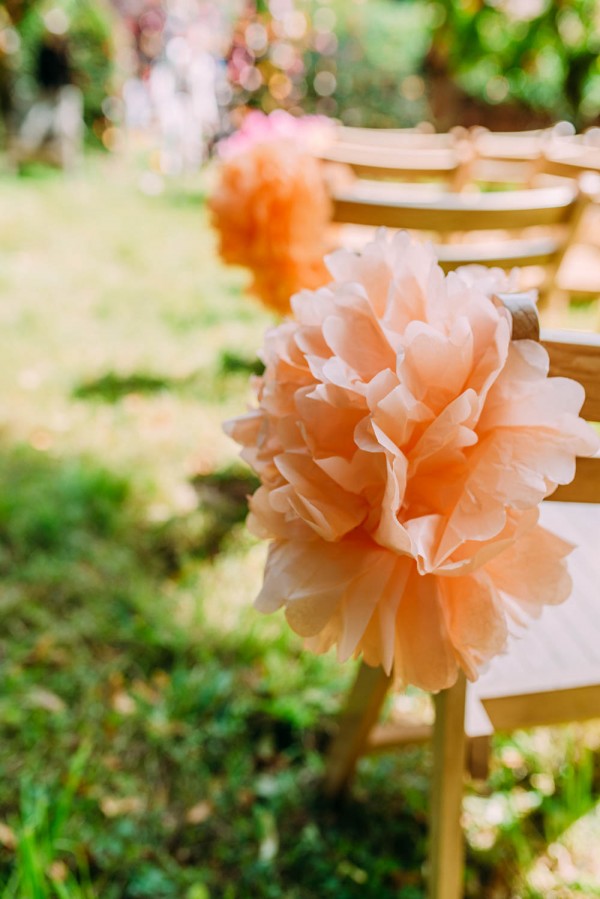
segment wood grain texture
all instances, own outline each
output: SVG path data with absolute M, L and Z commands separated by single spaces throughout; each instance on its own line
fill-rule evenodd
M 342 145 L 357 145 L 366 147 L 412 149 L 430 148 L 435 149 L 446 149 L 455 147 L 461 138 L 455 132 L 438 133 L 425 131 L 413 128 L 400 129 L 356 127 L 340 125 L 335 130 L 336 143 Z
M 404 196 L 390 188 L 387 198 L 379 192 L 369 195 L 369 189 L 361 188 L 360 184 L 352 190 L 333 192 L 333 220 L 337 222 L 441 232 L 507 229 L 518 230 L 526 227 L 555 225 L 568 222 L 574 210 L 578 195 L 577 185 L 519 190 L 482 194 L 445 194 L 423 198 Z
M 510 312 L 512 319 L 512 326 L 511 339 L 515 340 L 530 339 L 538 342 L 540 335 L 540 328 L 536 305 L 535 304 L 535 292 L 514 292 L 510 293 L 499 293 L 493 296 L 493 300 L 500 303 Z
M 541 342 L 548 352 L 550 360 L 550 375 L 573 378 L 581 383 L 586 393 L 586 399 L 581 413 L 589 421 L 600 421 L 600 335 L 580 332 L 554 331 L 542 330 Z
M 559 486 L 553 494 L 549 497 L 552 501 L 564 503 L 577 503 L 600 504 L 600 458 L 577 458 L 575 479 L 570 484 Z M 600 520 L 597 525 L 600 529 Z
M 550 152 L 543 154 L 540 170 L 547 174 L 576 179 L 582 174 L 586 172 L 600 173 L 600 150 L 593 148 L 578 147 L 572 148 L 569 154 L 558 154 Z
M 369 735 L 376 723 L 391 681 L 382 668 L 374 668 L 362 663 L 340 719 L 338 732 L 333 740 L 328 754 L 324 784 L 325 794 L 334 798 L 342 793 L 353 774 L 357 761 L 365 752 Z
M 454 149 L 435 149 L 424 147 L 417 149 L 371 147 L 352 144 L 343 144 L 337 143 L 318 153 L 321 161 L 347 165 L 359 178 L 386 178 L 398 180 L 414 178 L 434 179 L 439 178 L 451 178 L 463 163 L 463 156 Z
M 482 702 L 497 732 L 510 732 L 516 729 L 557 725 L 575 721 L 583 721 L 600 717 L 600 683 L 576 688 L 555 689 L 536 693 L 531 693 L 483 699 Z
M 463 895 L 464 841 L 461 824 L 461 815 L 466 755 L 466 741 L 464 728 L 466 688 L 464 675 L 461 674 L 454 686 L 435 695 L 435 717 L 433 747 L 433 772 L 430 807 L 430 837 L 428 899 L 460 899 Z

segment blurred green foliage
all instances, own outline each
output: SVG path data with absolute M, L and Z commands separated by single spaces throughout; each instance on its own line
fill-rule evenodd
M 236 21 L 228 63 L 229 77 L 233 92 L 233 106 L 258 107 L 267 112 L 277 108 L 336 116 L 346 123 L 356 125 L 393 126 L 399 123 L 413 125 L 427 116 L 425 86 L 419 74 L 430 43 L 432 25 L 435 21 L 435 6 L 425 3 L 371 0 L 367 3 L 321 2 L 298 0 L 291 14 L 287 7 L 279 14 L 277 6 L 259 2 Z
M 362 4 L 337 4 L 335 34 L 337 41 L 337 49 L 333 60 L 311 48 L 305 56 L 307 87 L 307 101 L 310 111 L 321 111 L 339 116 L 344 123 L 351 125 L 370 125 L 375 127 L 412 126 L 428 117 L 426 86 L 422 76 L 423 62 L 429 47 L 435 10 L 429 3 L 393 3 L 388 0 L 370 0 Z M 336 82 L 335 91 L 331 98 L 337 104 L 334 108 L 328 102 L 329 98 L 320 98 L 317 89 L 319 72 L 333 72 Z
M 482 117 L 486 107 L 513 106 L 545 120 L 569 119 L 579 126 L 590 125 L 600 113 L 600 5 L 597 0 L 464 0 L 372 0 L 356 3 L 297 0 L 292 14 L 287 7 L 258 3 L 237 22 L 229 62 L 234 105 L 250 105 L 269 111 L 277 107 L 336 116 L 348 124 L 376 126 L 408 126 L 437 115 L 443 127 L 462 123 L 469 98 L 481 103 Z M 454 82 L 454 93 L 444 93 L 441 115 L 436 93 L 444 80 Z
M 439 24 L 434 31 L 432 60 L 438 68 L 444 69 L 466 93 L 492 105 L 515 102 L 544 113 L 551 119 L 569 119 L 581 128 L 596 120 L 600 112 L 600 5 L 597 0 L 486 0 L 437 0 Z
M 38 91 L 36 72 L 38 56 L 44 42 L 57 41 L 65 46 L 72 81 L 83 91 L 84 119 L 89 127 L 103 117 L 102 102 L 111 91 L 114 68 L 114 32 L 116 17 L 109 4 L 103 0 L 30 0 L 26 3 L 13 3 L 0 12 L 0 36 L 7 32 L 17 37 L 5 37 L 0 44 L 6 52 L 0 52 L 0 64 L 7 87 L 7 99 L 13 107 L 26 106 L 34 99 Z

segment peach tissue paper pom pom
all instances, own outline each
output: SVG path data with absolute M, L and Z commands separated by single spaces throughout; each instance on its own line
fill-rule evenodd
M 261 113 L 250 113 L 240 131 L 223 143 L 220 153 L 222 158 L 216 186 L 209 203 L 212 224 L 218 234 L 220 255 L 225 263 L 247 267 L 252 275 L 251 291 L 267 306 L 279 313 L 289 313 L 291 295 L 304 288 L 312 289 L 327 283 L 328 275 L 322 259 L 328 248 L 326 241 L 331 212 L 330 201 L 320 164 L 310 153 L 311 149 L 327 139 L 328 127 L 319 118 L 296 119 L 283 111 L 267 116 Z
M 564 558 L 573 547 L 538 525 L 539 502 L 574 477 L 576 455 L 594 455 L 600 447 L 596 432 L 578 416 L 585 394 L 577 382 L 548 375 L 548 357 L 544 347 L 530 340 L 511 341 L 511 315 L 490 296 L 509 287 L 504 273 L 472 266 L 444 276 L 431 247 L 414 242 L 403 232 L 392 237 L 382 232 L 358 255 L 339 250 L 326 260 L 334 281 L 315 292 L 304 291 L 292 298 L 293 317 L 267 333 L 264 349 L 265 374 L 257 382 L 257 408 L 225 425 L 229 434 L 243 446 L 242 456 L 260 475 L 261 485 L 251 499 L 250 527 L 255 534 L 272 540 L 257 609 L 269 613 L 283 606 L 289 624 L 318 653 L 336 645 L 340 661 L 362 654 L 364 661 L 393 673 L 397 685 L 412 684 L 434 692 L 453 685 L 461 668 L 474 681 L 482 665 L 504 649 L 510 627 L 569 596 L 570 580 Z

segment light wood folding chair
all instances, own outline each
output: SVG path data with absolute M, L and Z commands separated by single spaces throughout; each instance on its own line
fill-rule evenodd
M 511 640 L 506 654 L 496 658 L 480 679 L 467 687 L 463 676 L 453 687 L 434 696 L 435 718 L 433 726 L 399 721 L 390 725 L 376 724 L 391 681 L 382 670 L 362 664 L 339 723 L 339 730 L 329 750 L 325 787 L 328 796 L 337 796 L 348 786 L 359 758 L 368 753 L 386 751 L 407 744 L 433 740 L 433 765 L 430 806 L 429 899 L 459 899 L 463 896 L 464 841 L 461 826 L 461 807 L 466 767 L 478 776 L 486 774 L 490 737 L 495 731 L 508 732 L 520 728 L 559 724 L 600 717 L 600 608 L 598 588 L 600 581 L 600 507 L 600 472 L 600 458 L 578 460 L 576 479 L 568 486 L 559 488 L 542 507 L 541 522 L 579 546 L 569 559 L 574 591 L 564 605 L 546 609 L 521 638 Z M 586 399 L 582 413 L 589 421 L 600 421 L 600 337 L 569 332 L 542 332 L 542 342 L 550 355 L 550 374 L 575 378 L 586 388 Z M 513 313 L 513 336 L 534 336 L 537 323 L 535 313 L 526 309 L 516 319 Z
M 575 183 L 566 183 L 552 187 L 484 193 L 450 193 L 426 196 L 412 196 L 394 186 L 368 182 L 358 182 L 350 188 L 333 193 L 333 222 L 367 226 L 386 226 L 393 229 L 407 229 L 458 241 L 435 246 L 440 265 L 446 271 L 471 263 L 507 268 L 536 266 L 543 268 L 543 280 L 538 286 L 541 298 L 548 300 L 549 313 L 554 316 L 563 315 L 568 303 L 568 296 L 555 288 L 556 275 L 566 250 L 572 242 L 579 222 L 592 197 Z

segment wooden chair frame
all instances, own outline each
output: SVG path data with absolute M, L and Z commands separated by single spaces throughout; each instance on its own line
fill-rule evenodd
M 444 243 L 435 247 L 440 265 L 446 272 L 467 264 L 479 264 L 509 268 L 516 266 L 543 266 L 545 278 L 540 286 L 540 296 L 548 303 L 552 313 L 560 314 L 568 301 L 568 294 L 556 287 L 556 275 L 567 250 L 572 243 L 585 210 L 596 195 L 574 181 L 548 187 L 485 193 L 450 193 L 434 195 L 412 195 L 393 186 L 359 181 L 353 188 L 333 192 L 333 221 L 338 223 L 406 229 L 439 234 Z M 513 236 L 495 240 L 472 240 L 471 233 L 501 231 L 512 232 Z M 459 242 L 447 242 L 455 236 L 468 239 Z M 526 229 L 541 229 L 532 235 Z
M 473 180 L 492 183 L 509 183 L 530 186 L 538 170 L 543 149 L 549 138 L 551 132 L 546 130 L 515 132 L 491 132 L 486 129 L 473 128 L 470 135 L 473 152 L 473 161 L 471 171 Z
M 540 159 L 538 168 L 541 173 L 576 180 L 588 172 L 600 174 L 600 148 L 578 144 L 568 147 L 567 152 L 563 149 L 560 153 L 551 149 L 543 153 Z
M 426 128 L 424 124 L 415 128 L 396 129 L 390 128 L 376 128 L 345 126 L 338 126 L 335 132 L 336 144 L 366 148 L 376 148 L 416 150 L 424 149 L 452 149 L 460 142 L 468 138 L 468 131 L 460 126 L 447 132 L 437 132 L 431 127 Z
M 348 167 L 357 178 L 390 180 L 401 182 L 423 181 L 428 182 L 442 181 L 459 191 L 467 182 L 471 155 L 470 147 L 463 142 L 449 147 L 419 146 L 417 142 L 415 146 L 369 146 L 357 144 L 337 142 L 319 152 L 318 156 L 323 162 Z
M 433 771 L 430 808 L 429 899 L 460 899 L 463 894 L 464 844 L 460 822 L 464 775 L 466 766 L 477 776 L 486 775 L 490 736 L 495 731 L 510 731 L 517 728 L 557 724 L 600 717 L 600 665 L 593 683 L 569 683 L 542 690 L 524 690 L 507 694 L 500 684 L 494 695 L 478 690 L 477 684 L 466 687 L 465 677 L 460 676 L 454 686 L 435 695 L 435 725 L 401 723 L 389 726 L 376 724 L 392 679 L 379 668 L 371 668 L 362 664 L 340 720 L 339 731 L 330 748 L 324 789 L 329 796 L 337 796 L 348 786 L 359 758 L 366 753 L 387 751 L 397 746 L 433 740 Z M 565 332 L 542 332 L 542 342 L 550 356 L 550 375 L 573 378 L 584 386 L 587 395 L 581 414 L 590 421 L 600 421 L 600 336 Z M 600 504 L 600 457 L 578 460 L 576 477 L 570 485 L 559 488 L 551 497 L 552 501 Z M 521 297 L 511 300 L 510 295 L 502 297 L 513 313 L 513 339 L 536 336 L 537 318 Z

